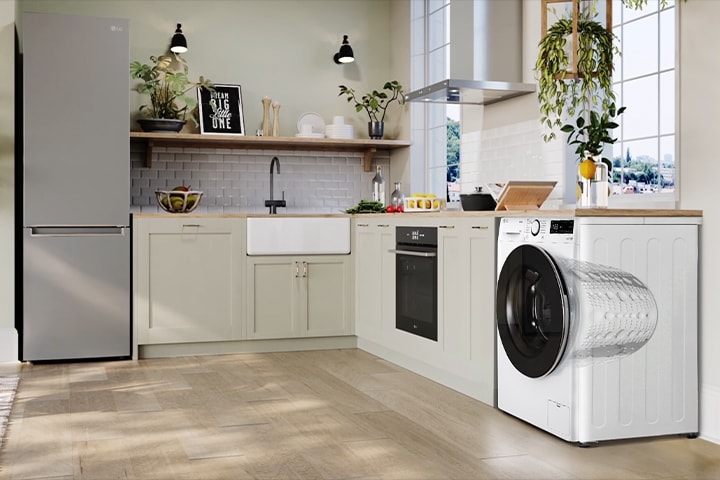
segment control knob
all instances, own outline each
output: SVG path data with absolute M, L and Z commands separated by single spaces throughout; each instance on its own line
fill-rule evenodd
M 536 219 L 532 221 L 530 228 L 530 232 L 532 236 L 537 236 L 540 232 L 540 226 L 541 228 L 540 221 Z

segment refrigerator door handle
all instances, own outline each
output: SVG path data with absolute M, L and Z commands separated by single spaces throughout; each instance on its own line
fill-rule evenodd
M 30 227 L 30 237 L 85 237 L 96 236 L 100 237 L 115 236 L 125 236 L 127 227 L 123 226 L 107 226 L 103 227 L 93 226 L 53 226 L 51 227 L 41 226 Z

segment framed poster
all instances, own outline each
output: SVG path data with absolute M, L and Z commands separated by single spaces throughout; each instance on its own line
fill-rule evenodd
M 202 87 L 198 87 L 198 103 L 201 134 L 216 134 L 245 135 L 242 99 L 240 85 L 214 84 L 214 92 Z

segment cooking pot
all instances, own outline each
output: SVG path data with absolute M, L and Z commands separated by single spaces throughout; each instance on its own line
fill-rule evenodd
M 474 193 L 460 194 L 461 206 L 464 211 L 488 211 L 496 209 L 496 202 L 490 193 L 486 193 L 482 192 L 482 187 L 476 187 Z

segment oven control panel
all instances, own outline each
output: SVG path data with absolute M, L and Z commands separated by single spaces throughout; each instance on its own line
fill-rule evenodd
M 396 229 L 396 243 L 399 245 L 437 246 L 437 227 L 408 227 L 398 226 Z

